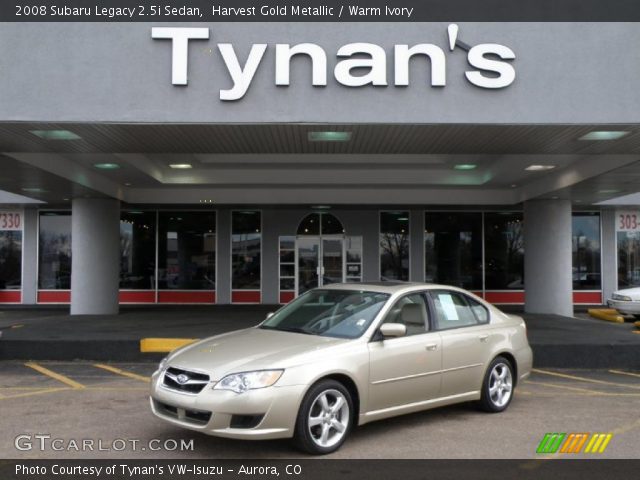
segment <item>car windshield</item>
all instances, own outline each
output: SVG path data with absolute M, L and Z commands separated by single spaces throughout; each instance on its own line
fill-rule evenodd
M 280 310 L 261 324 L 260 328 L 323 336 L 343 338 L 356 338 L 362 335 L 369 326 L 390 296 L 389 294 L 375 292 L 352 290 L 320 290 L 309 291 Z

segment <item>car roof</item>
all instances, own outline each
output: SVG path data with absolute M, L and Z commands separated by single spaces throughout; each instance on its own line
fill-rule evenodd
M 443 285 L 429 283 L 390 281 L 386 281 L 382 282 L 348 283 L 336 283 L 321 287 L 319 289 L 338 290 L 359 290 L 393 294 L 405 291 L 413 291 L 421 289 L 429 289 L 438 288 L 457 289 L 454 287 Z

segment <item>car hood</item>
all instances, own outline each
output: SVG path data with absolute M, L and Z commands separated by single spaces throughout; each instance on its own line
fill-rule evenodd
M 170 355 L 167 362 L 169 366 L 208 373 L 212 380 L 218 380 L 231 373 L 255 370 L 285 368 L 306 363 L 312 359 L 319 350 L 344 343 L 351 340 L 255 328 L 250 328 L 208 338 L 182 348 Z
M 614 292 L 614 294 L 622 295 L 627 296 L 633 299 L 634 300 L 640 300 L 640 287 L 634 287 L 636 288 L 631 288 L 619 290 Z

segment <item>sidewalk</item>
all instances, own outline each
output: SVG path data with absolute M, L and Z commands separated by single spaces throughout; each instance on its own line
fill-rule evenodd
M 267 313 L 276 310 L 278 306 L 259 305 L 243 306 L 123 306 L 119 315 L 105 316 L 69 316 L 67 307 L 4 307 L 0 312 L 0 359 L 63 360 L 77 359 L 107 361 L 156 361 L 165 354 L 140 353 L 140 339 L 150 337 L 173 338 L 200 338 L 255 325 L 264 319 Z M 524 314 L 528 329 L 528 337 L 534 353 L 535 367 L 574 368 L 637 368 L 640 363 L 640 335 L 631 333 L 635 329 L 632 323 L 617 324 L 591 319 L 582 314 L 578 318 Z

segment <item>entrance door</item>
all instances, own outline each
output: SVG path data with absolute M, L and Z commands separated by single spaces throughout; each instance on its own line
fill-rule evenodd
M 296 294 L 300 295 L 308 290 L 316 287 L 345 281 L 344 260 L 344 250 L 345 244 L 343 236 L 330 237 L 298 236 L 296 240 L 297 271 Z

